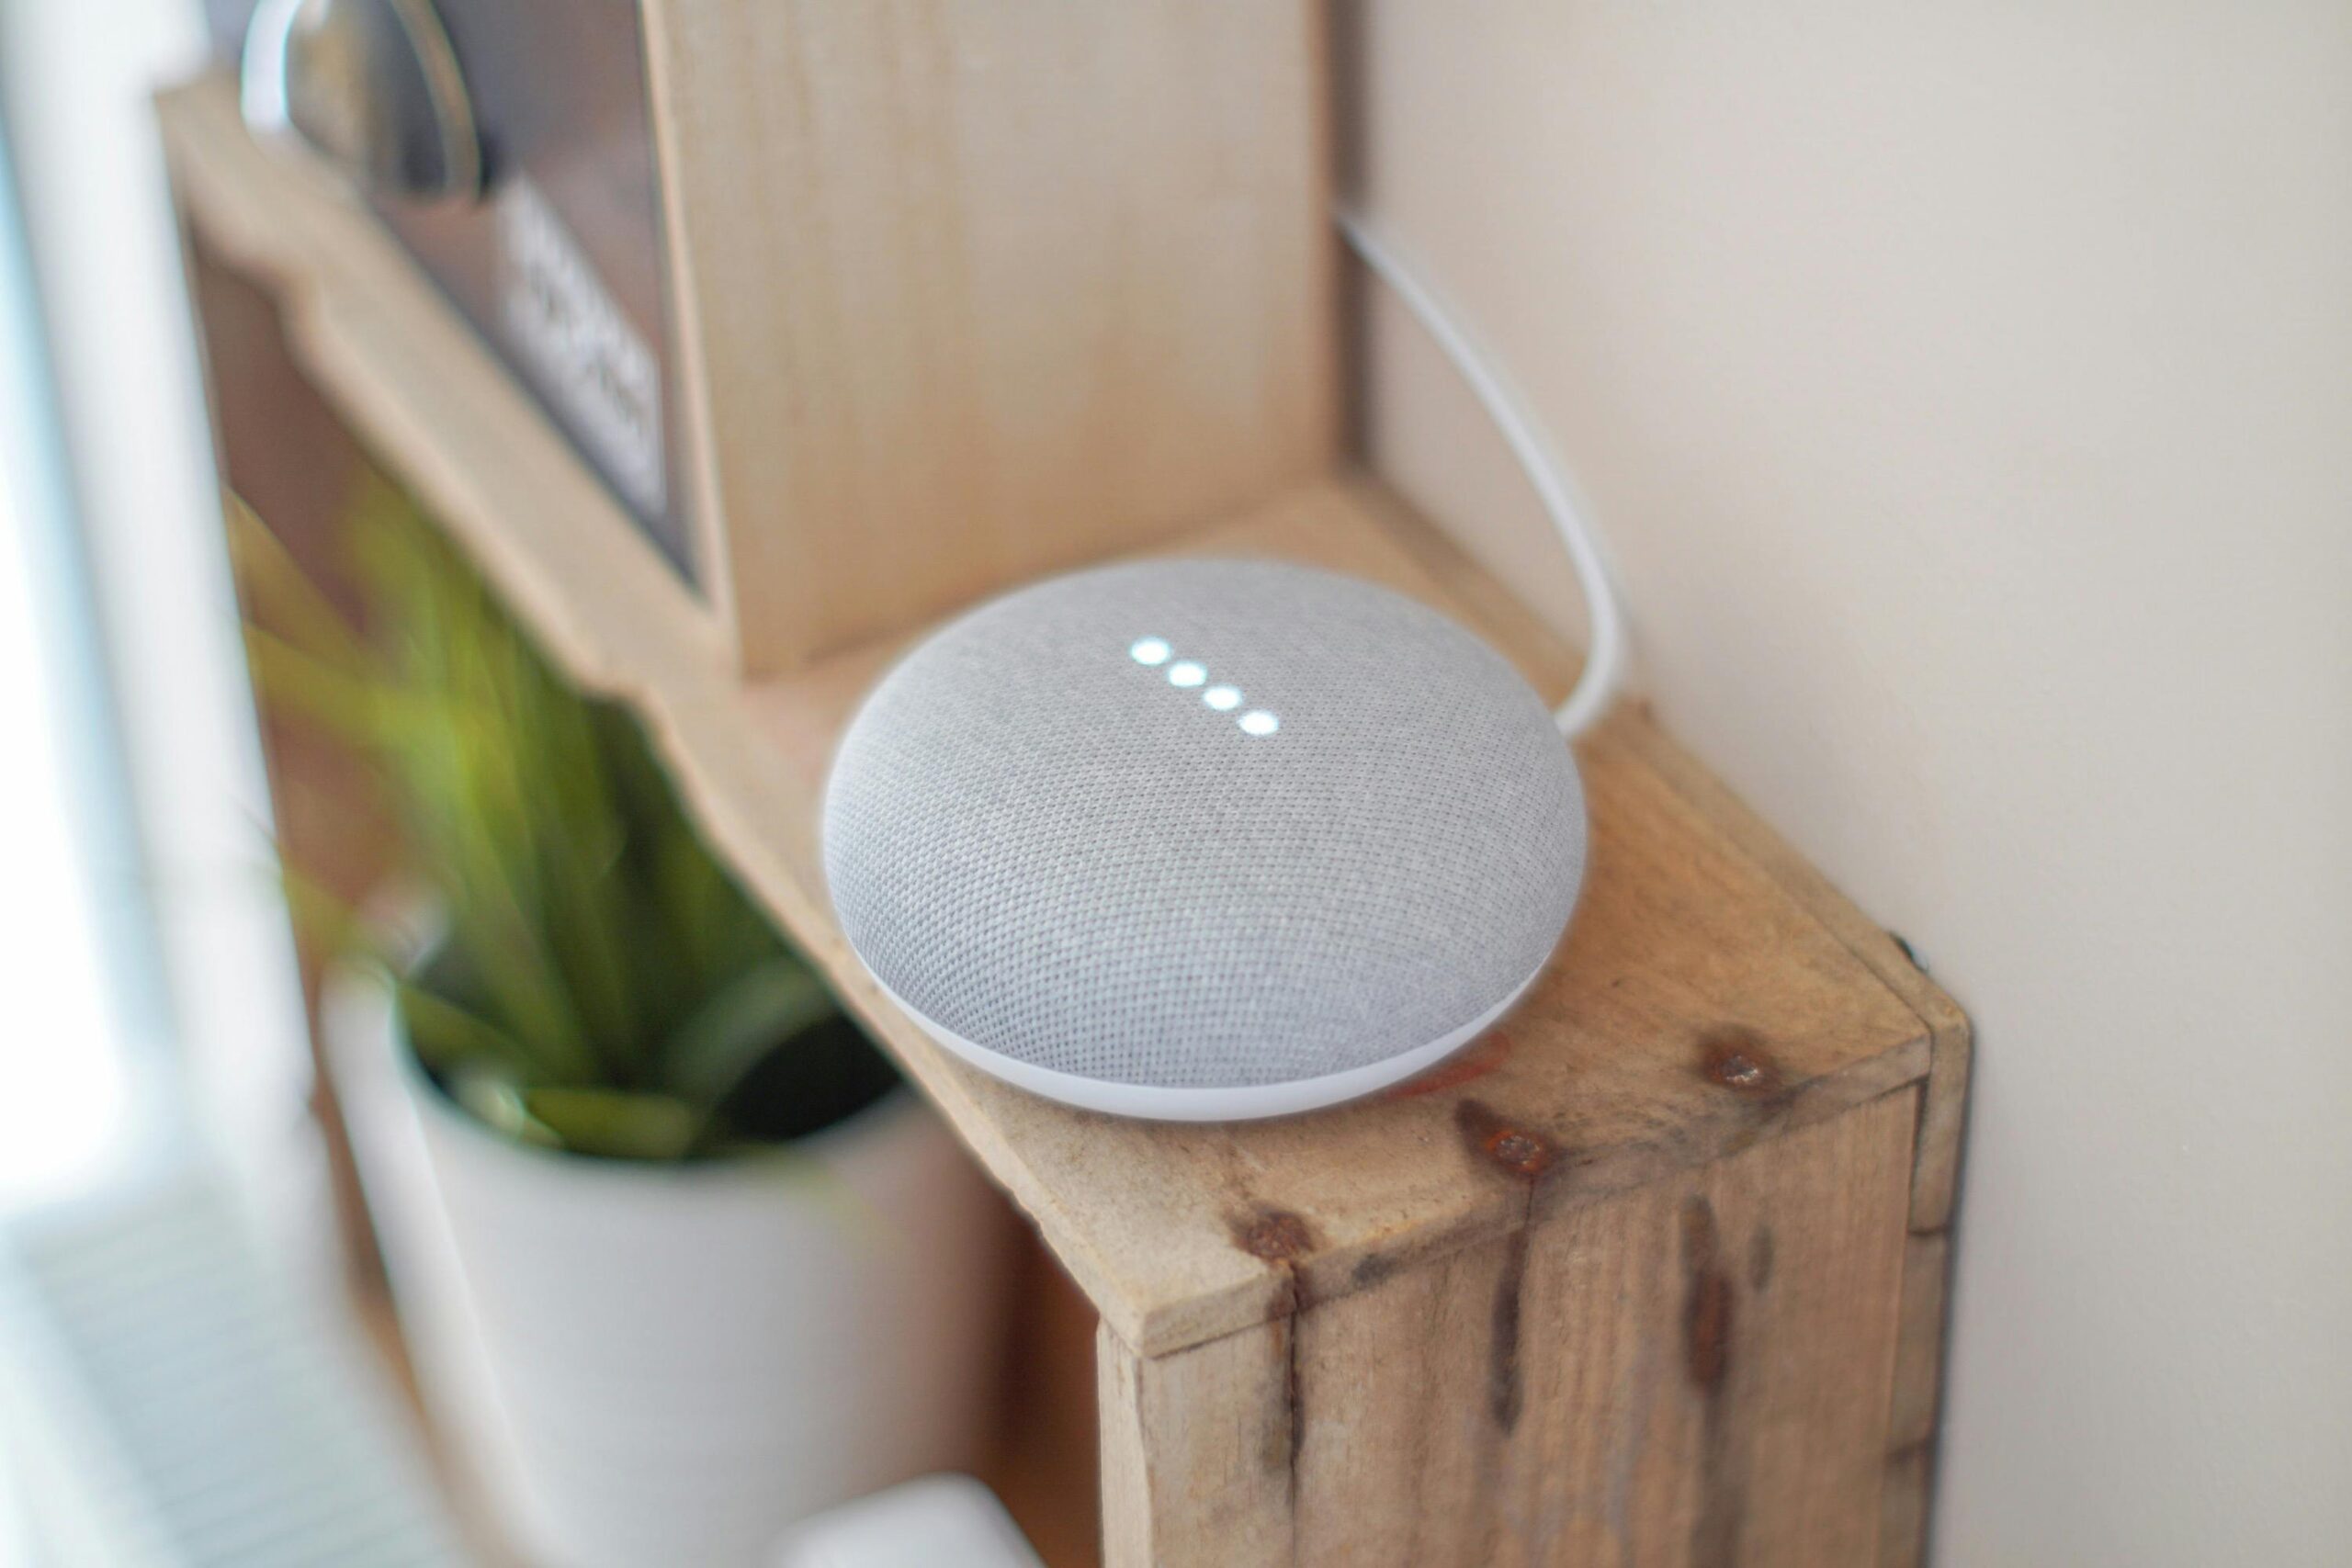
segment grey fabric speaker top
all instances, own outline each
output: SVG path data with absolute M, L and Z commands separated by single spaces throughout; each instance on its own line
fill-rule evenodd
M 1457 1033 L 1506 1004 L 1549 957 L 1574 908 L 1585 863 L 1586 820 L 1578 772 L 1544 703 L 1495 651 L 1436 612 L 1379 587 L 1320 571 L 1260 562 L 1182 560 L 1111 567 L 1054 580 L 984 605 L 923 642 L 878 684 L 843 738 L 825 796 L 822 855 L 841 927 L 872 974 L 928 1026 L 1013 1062 L 1105 1083 L 1188 1089 L 1277 1085 L 1367 1067 Z

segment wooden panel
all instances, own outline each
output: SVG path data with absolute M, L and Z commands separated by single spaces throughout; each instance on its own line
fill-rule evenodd
M 1912 1228 L 1923 1235 L 1944 1230 L 1956 1203 L 1973 1043 L 1969 1022 L 1956 1003 L 1930 981 L 1917 956 L 1901 939 L 1868 919 L 1782 838 L 1652 724 L 1626 732 L 1645 761 L 1666 783 L 1709 817 L 1741 851 L 1770 870 L 1774 878 L 1917 1014 L 1930 1038 L 1931 1066 L 1917 1146 Z
M 359 441 L 441 518 L 481 520 L 462 534 L 486 571 L 574 678 L 597 690 L 620 694 L 707 681 L 725 660 L 722 627 L 677 579 L 612 497 L 370 212 L 320 168 L 259 146 L 243 130 L 232 82 L 212 76 L 162 95 L 158 101 L 171 175 L 187 222 L 212 254 L 269 288 L 289 348 Z M 538 562 L 565 563 L 554 576 Z
M 1890 1454 L 1882 1522 L 1879 1568 L 1917 1568 L 1926 1560 L 1934 1459 L 1933 1445 L 1924 1445 Z
M 985 591 L 1264 499 L 1329 469 L 1337 429 L 1320 0 L 1126 0 L 1110 6 L 1030 1 L 646 0 L 646 33 L 701 516 L 718 523 L 703 551 L 734 612 L 747 666 L 772 671 L 928 617 Z
M 1891 1395 L 1882 1507 L 1882 1568 L 1907 1568 L 1924 1557 L 1940 1410 L 1951 1273 L 1951 1238 L 1941 1231 L 1924 1235 L 1914 1231 L 1905 1250 L 1895 1370 Z M 1931 1124 L 1923 1111 L 1922 1134 Z M 1933 1077 L 1924 1092 L 1933 1097 Z
M 1098 1506 L 1099 1428 L 1096 1415 L 1099 1318 L 1076 1286 L 1033 1238 L 1026 1237 L 1015 1286 L 1010 1351 L 998 1400 L 992 1452 L 976 1473 L 994 1490 L 1043 1560 L 1054 1568 L 1097 1568 L 1102 1521 Z
M 815 865 L 816 798 L 838 728 L 893 649 L 869 645 L 784 679 L 746 685 L 730 672 L 721 642 L 584 469 L 381 233 L 250 145 L 218 85 L 170 96 L 164 106 L 175 164 L 195 222 L 283 293 L 298 353 L 390 466 L 418 490 L 575 678 L 628 699 L 645 716 L 715 843 L 955 1123 L 1126 1346 L 1153 1356 L 1289 1313 L 1292 1296 L 1236 1238 L 1269 1210 L 1299 1215 L 1311 1237 L 1294 1271 L 1312 1300 L 1330 1302 L 1385 1273 L 1499 1236 L 1519 1220 L 1518 1201 L 1460 1159 L 1459 1117 L 1474 1112 L 1539 1136 L 1564 1153 L 1537 1201 L 1546 1211 L 1657 1180 L 1919 1080 L 1937 1040 L 1905 975 L 1883 975 L 1844 933 L 1868 922 L 1741 836 L 1702 775 L 1630 708 L 1579 745 L 1595 824 L 1587 897 L 1562 952 L 1510 1020 L 1438 1072 L 1366 1103 L 1283 1122 L 1228 1126 L 1159 1126 L 1120 1122 L 1031 1100 L 949 1060 L 878 996 L 838 936 Z M 1305 559 L 1384 581 L 1439 604 L 1487 634 L 1547 693 L 1565 689 L 1575 660 L 1498 588 L 1372 486 L 1345 482 L 1313 485 L 1181 540 L 1182 548 Z
M 1190 1563 L 1231 1568 L 1294 1562 L 1290 1406 L 1287 1401 L 1291 1319 L 1283 1318 L 1159 1358 L 1139 1358 L 1105 1326 L 1099 1340 L 1105 1568 L 1187 1568 Z
M 1651 726 L 1627 733 L 1663 781 L 1689 799 L 1801 902 L 1918 1017 L 1928 1034 L 1931 1056 L 1917 1133 L 1910 1224 L 1914 1234 L 1905 1269 L 1902 1353 L 1896 1375 L 1883 1499 L 1883 1559 L 1886 1568 L 1907 1568 L 1923 1556 L 1935 1461 L 1933 1436 L 1939 1411 L 1951 1266 L 1950 1230 L 1956 1206 L 1973 1050 L 1972 1029 L 1958 1006 L 1928 979 L 1908 945 L 1865 918 L 1772 829 Z
M 1931 1442 L 1939 1415 L 1950 1255 L 1949 1237 L 1941 1234 L 1923 1235 L 1912 1234 L 1905 1251 L 1897 1364 L 1890 1408 L 1888 1447 L 1891 1453 L 1900 1453 Z
M 1109 1564 L 1343 1564 L 1350 1568 L 1426 1565 L 1743 1564 L 1816 1568 L 1871 1562 L 1878 1549 L 1882 1446 L 1894 1359 L 1917 1090 L 1906 1089 L 1706 1168 L 1563 1212 L 1331 1303 L 1303 1300 L 1300 1314 L 1154 1360 L 1105 1342 L 1105 1453 L 1120 1482 L 1105 1501 L 1123 1522 L 1108 1541 Z M 1526 1204 L 1558 1171 L 1516 1149 L 1501 1163 L 1483 1141 L 1462 1156 Z M 1268 1270 L 1291 1279 L 1291 1259 L 1275 1257 Z

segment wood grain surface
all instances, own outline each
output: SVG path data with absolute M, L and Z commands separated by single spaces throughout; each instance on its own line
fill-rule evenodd
M 1918 1090 L 1908 1088 L 1704 1168 L 1550 1212 L 1537 1195 L 1566 1171 L 1536 1145 L 1500 1160 L 1489 1137 L 1467 1122 L 1459 1158 L 1537 1216 L 1509 1233 L 1325 1302 L 1300 1285 L 1294 1314 L 1166 1356 L 1144 1359 L 1106 1342 L 1102 1390 L 1110 1568 L 1329 1564 L 1358 1568 L 1611 1564 L 1861 1564 L 1878 1551 L 1886 1392 L 1901 1336 L 1896 1287 L 1905 1264 L 1908 1170 Z
M 1001 585 L 1262 501 L 1330 468 L 1339 422 L 1320 0 L 1133 0 L 1087 6 L 1039 1 L 647 0 L 643 11 L 687 415 L 718 602 L 729 607 L 747 668 L 774 671 L 933 615 Z

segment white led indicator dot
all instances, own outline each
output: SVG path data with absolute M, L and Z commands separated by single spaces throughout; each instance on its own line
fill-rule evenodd
M 1201 685 L 1206 679 L 1206 670 L 1202 664 L 1188 660 L 1172 664 L 1168 671 L 1168 680 L 1171 684 L 1181 688 L 1190 688 Z
M 1229 711 L 1238 706 L 1242 700 L 1242 694 L 1238 689 L 1229 685 L 1217 685 L 1208 688 L 1203 694 L 1203 701 L 1212 709 L 1221 712 Z
M 1261 737 L 1274 734 L 1280 727 L 1280 721 L 1272 713 L 1262 710 L 1253 710 L 1241 716 L 1237 722 L 1241 729 L 1250 735 Z
M 1171 648 L 1166 640 L 1157 637 L 1145 637 L 1134 643 L 1129 649 L 1131 658 L 1139 664 L 1156 667 L 1165 662 L 1170 655 Z

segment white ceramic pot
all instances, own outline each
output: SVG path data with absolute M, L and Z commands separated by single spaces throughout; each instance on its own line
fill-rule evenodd
M 674 1168 L 590 1159 L 523 1146 L 494 1134 L 451 1104 L 414 1064 L 381 980 L 349 970 L 329 987 L 325 1032 L 329 1061 L 426 1403 L 495 1525 L 529 1561 L 554 1568 L 725 1568 L 763 1562 L 784 1528 L 808 1513 L 928 1472 L 970 1466 L 997 1367 L 1007 1232 L 1004 1210 L 932 1111 L 906 1087 L 777 1157 Z

